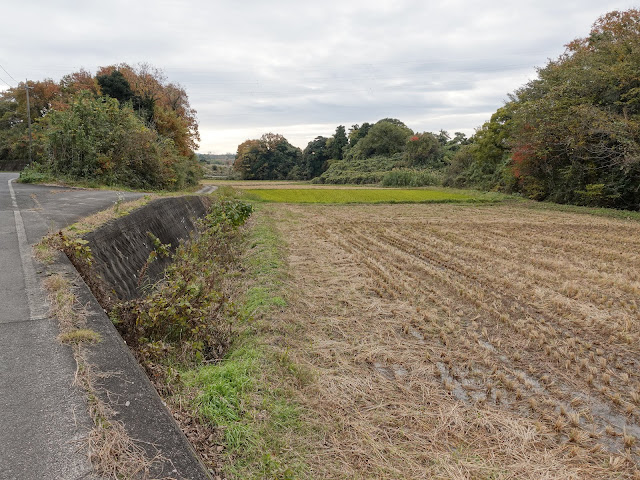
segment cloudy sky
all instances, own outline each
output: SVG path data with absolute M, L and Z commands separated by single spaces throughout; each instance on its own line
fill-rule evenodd
M 143 0 L 84 1 L 72 0 L 27 0 L 3 3 L 0 12 L 3 19 L 0 50 L 0 89 L 24 79 L 59 78 L 82 67 L 94 73 L 98 67 L 123 62 L 146 62 L 164 70 L 169 80 L 185 87 L 193 107 L 198 111 L 202 153 L 235 152 L 238 144 L 267 132 L 279 133 L 301 148 L 317 135 L 331 136 L 338 124 L 349 126 L 391 117 L 399 118 L 415 131 L 461 131 L 469 135 L 502 105 L 508 94 L 536 76 L 536 69 L 563 52 L 565 44 L 577 37 L 586 36 L 593 22 L 607 11 L 632 8 L 629 2 L 593 0 L 569 1 L 535 0 L 506 1 L 344 0 L 305 1 L 281 0 L 205 0 L 201 1 Z

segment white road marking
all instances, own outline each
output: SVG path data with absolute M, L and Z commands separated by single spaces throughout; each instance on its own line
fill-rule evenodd
M 32 259 L 31 248 L 27 240 L 24 224 L 17 202 L 12 183 L 15 179 L 13 178 L 8 181 L 8 185 L 14 211 L 18 243 L 27 296 L 30 315 L 30 320 L 34 321 L 39 319 L 46 318 L 48 309 L 46 304 L 40 292 L 38 281 Z

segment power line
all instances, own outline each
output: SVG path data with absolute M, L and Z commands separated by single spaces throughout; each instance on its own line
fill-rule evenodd
M 0 68 L 17 84 L 19 84 L 19 82 L 13 77 L 12 76 L 0 63 Z M 8 85 L 8 83 L 3 80 L 4 83 Z M 10 88 L 12 87 L 9 84 Z
M 13 88 L 10 84 L 5 81 L 2 77 L 0 77 L 0 81 L 1 81 L 10 88 Z

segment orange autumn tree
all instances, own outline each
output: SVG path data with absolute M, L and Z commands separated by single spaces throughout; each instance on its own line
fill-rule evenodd
M 112 75 L 117 70 L 128 83 L 132 93 L 132 106 L 148 123 L 152 123 L 159 134 L 172 140 L 182 155 L 191 155 L 198 148 L 199 135 L 196 111 L 190 106 L 187 94 L 183 87 L 177 84 L 168 82 L 162 71 L 144 62 L 134 67 L 124 63 L 100 68 L 97 73 L 96 78 Z
M 191 107 L 185 89 L 176 84 L 168 82 L 162 71 L 145 64 L 132 67 L 126 64 L 100 68 L 95 76 L 85 69 L 66 75 L 58 82 L 48 79 L 29 83 L 30 110 L 33 127 L 33 151 L 36 162 L 23 176 L 23 180 L 43 178 L 49 176 L 140 188 L 179 189 L 196 183 L 202 173 L 194 153 L 198 146 L 199 137 L 196 111 Z M 0 164 L 11 159 L 28 159 L 28 144 L 25 84 L 0 92 Z

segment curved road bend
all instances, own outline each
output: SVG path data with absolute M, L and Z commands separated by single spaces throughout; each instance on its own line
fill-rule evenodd
M 59 344 L 56 340 L 58 332 L 56 321 L 48 317 L 44 293 L 41 287 L 39 273 L 31 258 L 31 246 L 36 243 L 50 230 L 57 230 L 91 214 L 113 205 L 119 195 L 115 192 L 16 184 L 11 180 L 17 178 L 17 173 L 0 173 L 0 480 L 19 479 L 86 479 L 94 477 L 82 446 L 91 425 L 83 397 L 73 384 L 76 365 L 70 348 Z M 124 197 L 133 198 L 142 195 L 127 193 Z

